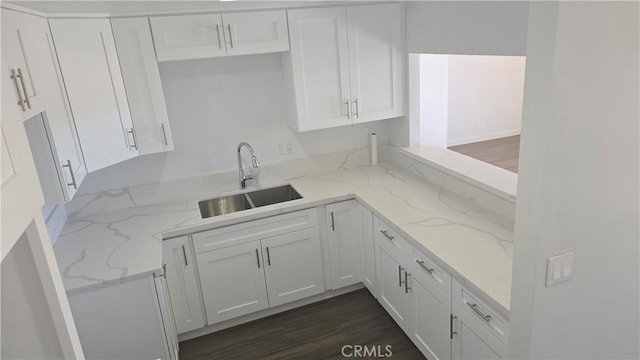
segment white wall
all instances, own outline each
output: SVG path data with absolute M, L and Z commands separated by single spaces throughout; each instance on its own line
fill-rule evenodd
M 446 148 L 448 143 L 448 135 L 449 79 L 449 55 L 413 54 L 411 56 L 417 56 L 419 61 L 418 68 L 419 72 L 417 81 L 419 85 L 417 102 L 412 102 L 409 106 L 418 108 L 418 114 L 420 121 L 420 126 L 419 130 L 420 138 L 420 144 L 427 144 L 436 146 Z
M 448 121 L 447 144 L 451 146 L 520 134 L 524 91 L 525 57 L 519 56 L 456 56 L 449 56 L 448 77 Z
M 173 179 L 190 177 L 237 168 L 236 147 L 239 142 L 246 141 L 252 145 L 260 162 L 266 164 L 364 147 L 369 145 L 369 132 L 377 131 L 380 145 L 388 142 L 388 124 L 384 121 L 295 134 L 288 126 L 287 101 L 280 53 L 160 63 L 160 70 L 175 147 L 173 152 L 142 156 L 89 174 L 81 187 L 80 192 L 85 193 Z M 288 155 L 279 155 L 279 143 L 291 142 L 295 153 Z
M 408 53 L 453 54 L 482 55 L 525 55 L 526 48 L 528 2 L 524 1 L 407 1 L 406 6 L 407 38 Z
M 636 2 L 534 2 L 530 10 L 525 97 L 516 218 L 509 358 L 544 359 L 589 359 L 640 358 L 640 279 L 639 275 L 640 203 L 640 4 Z M 546 258 L 568 250 L 576 251 L 572 280 L 545 288 Z

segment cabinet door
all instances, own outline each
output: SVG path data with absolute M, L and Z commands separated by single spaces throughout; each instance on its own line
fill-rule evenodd
M 326 210 L 328 229 L 327 237 L 329 248 L 333 289 L 337 289 L 343 287 L 361 282 L 360 241 L 360 237 L 358 233 L 357 210 L 357 204 L 354 200 L 350 201 L 327 205 Z
M 292 72 L 297 120 L 293 125 L 298 131 L 304 131 L 346 125 L 351 123 L 351 96 L 349 88 L 349 69 L 346 16 L 344 7 L 331 8 L 292 10 L 288 11 L 290 43 L 291 41 L 290 62 Z
M 1 215 L 0 240 L 1 259 L 4 259 L 44 204 L 44 200 L 19 108 L 14 106 L 15 101 L 9 69 L 3 66 L 0 72 L 2 77 L 1 88 L 0 146 L 1 183 L 0 188 Z M 3 50 L 2 55 L 3 59 L 6 54 Z
M 410 263 L 411 283 L 411 311 L 409 336 L 426 357 L 434 360 L 451 358 L 451 297 L 435 285 L 422 270 Z
M 44 19 L 10 10 L 2 9 L 2 38 L 3 68 L 8 71 L 12 78 L 8 80 L 15 86 L 11 90 L 12 98 L 11 102 L 20 108 L 23 121 L 30 118 L 44 110 L 44 93 L 42 81 L 33 72 L 39 66 L 46 49 L 46 40 L 39 33 L 40 24 Z
M 197 260 L 207 319 L 209 325 L 267 308 L 268 306 L 267 293 L 263 268 L 264 264 L 261 254 L 259 241 L 251 242 L 204 253 L 198 255 Z
M 233 55 L 253 54 L 285 51 L 289 50 L 289 42 L 286 13 L 283 9 L 275 11 L 250 12 L 222 14 L 222 19 L 224 27 L 224 35 L 226 43 L 227 55 Z
M 220 14 L 204 14 L 202 15 L 166 16 L 161 16 L 151 17 L 150 20 L 156 52 L 157 60 L 162 61 L 205 58 L 222 56 L 226 56 L 226 48 L 223 39 L 223 26 Z
M 200 290 L 196 275 L 196 266 L 192 251 L 187 236 L 167 240 L 163 241 L 163 262 L 166 267 L 166 278 L 175 321 L 178 333 L 182 333 L 200 328 L 204 326 L 204 316 L 201 303 Z
M 164 334 L 166 340 L 167 354 L 167 358 L 171 360 L 178 359 L 178 345 L 177 330 L 172 309 L 172 302 L 169 295 L 169 290 L 166 277 L 166 270 L 164 274 L 155 277 L 155 285 L 157 298 L 158 298 L 160 314 L 163 326 Z
M 406 328 L 407 316 L 409 315 L 410 297 L 405 291 L 405 284 L 404 286 L 406 268 L 403 259 L 399 258 L 385 246 L 377 245 L 377 262 L 378 270 L 377 274 L 378 284 L 378 300 L 381 304 L 398 324 L 404 329 Z
M 128 159 L 138 155 L 128 104 L 110 25 L 108 19 L 51 19 L 50 24 L 59 61 L 81 144 L 87 168 L 90 172 Z
M 375 250 L 375 244 L 373 232 L 373 215 L 371 211 L 359 205 L 358 210 L 358 223 L 361 246 L 362 270 L 362 281 L 374 297 L 377 297 L 376 273 Z
M 403 42 L 402 9 L 401 4 L 386 4 L 382 5 L 352 6 L 347 7 L 351 98 L 353 103 L 353 122 L 364 122 L 403 116 L 402 57 Z
M 452 347 L 452 359 L 501 359 L 506 358 L 506 346 L 482 326 L 477 323 L 478 321 L 467 314 L 465 310 L 456 305 L 453 310 L 456 318 Z
M 265 271 L 269 296 L 269 302 L 272 307 L 318 294 L 324 292 L 324 282 L 322 269 L 321 248 L 318 228 L 316 227 L 269 238 L 262 240 L 263 254 L 266 258 L 267 265 Z
M 155 55 L 148 19 L 144 18 L 130 18 L 112 19 L 111 22 L 124 82 L 130 106 L 131 115 L 135 131 L 138 149 L 141 155 L 173 150 L 173 144 L 159 70 Z

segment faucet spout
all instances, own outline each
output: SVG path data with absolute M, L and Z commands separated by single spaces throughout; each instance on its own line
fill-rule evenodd
M 241 151 L 243 147 L 247 148 L 250 154 L 253 168 L 259 169 L 259 163 L 253 149 L 249 143 L 245 142 L 240 142 L 237 148 L 237 156 L 239 171 L 239 180 L 241 189 L 245 189 L 247 180 L 252 180 L 257 179 L 257 174 L 255 177 L 252 175 L 245 175 L 244 170 L 242 164 Z

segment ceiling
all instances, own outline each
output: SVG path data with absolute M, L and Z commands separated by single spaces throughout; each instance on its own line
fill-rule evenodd
M 144 1 L 123 1 L 119 0 L 95 1 L 30 1 L 12 0 L 6 1 L 2 0 L 3 5 L 7 3 L 49 14 L 108 14 L 113 16 L 144 15 L 175 13 L 186 13 L 202 11 L 224 11 L 278 8 L 320 5 L 329 5 L 343 3 L 339 1 L 304 1 L 240 0 L 221 0 L 179 1 L 148 0 Z

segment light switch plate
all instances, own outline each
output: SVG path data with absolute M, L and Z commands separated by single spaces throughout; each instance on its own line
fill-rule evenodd
M 564 281 L 571 279 L 573 270 L 574 255 L 574 251 L 571 251 L 548 258 L 547 263 L 546 287 L 552 286 Z

